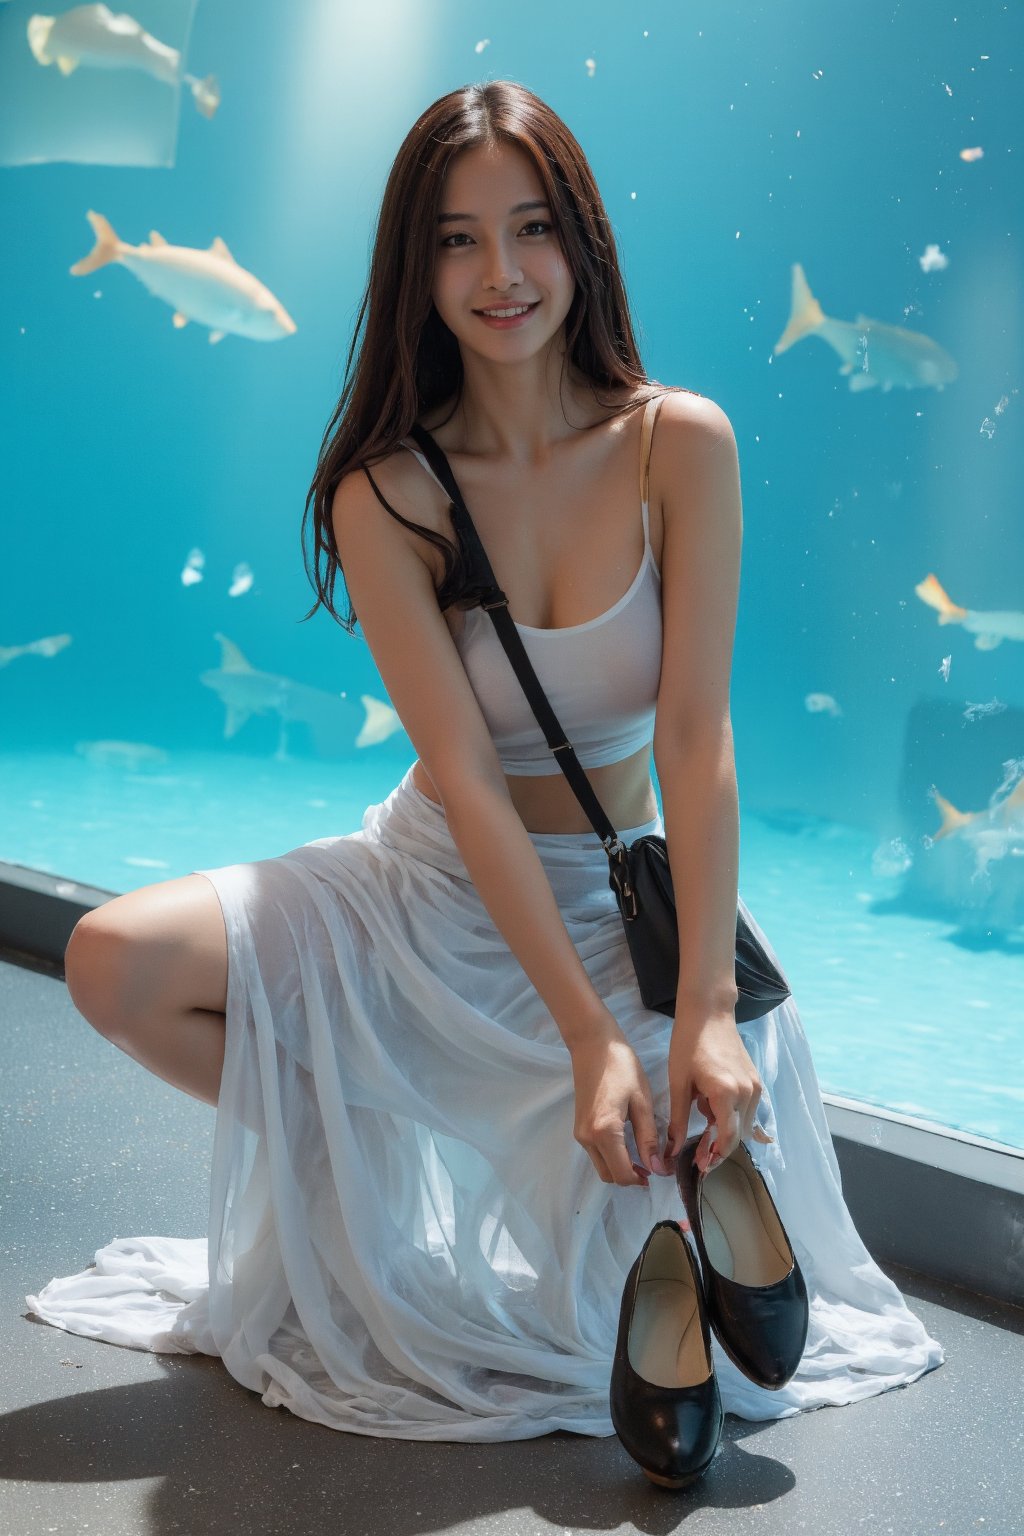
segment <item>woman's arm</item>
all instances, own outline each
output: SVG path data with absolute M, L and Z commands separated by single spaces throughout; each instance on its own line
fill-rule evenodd
M 711 1012 L 733 1015 L 738 995 L 735 980 L 735 950 L 739 847 L 738 797 L 731 725 L 727 722 L 716 733 L 709 730 L 703 738 L 663 753 L 656 765 L 661 789 L 666 838 L 676 900 L 680 946 L 680 963 L 675 1022 L 681 1028 L 697 1027 Z
M 468 776 L 438 788 L 444 801 L 449 828 L 481 900 L 545 1004 L 569 1049 L 592 1037 L 620 1034 L 612 1015 L 600 999 L 569 936 L 541 860 L 513 804 L 503 776 L 499 784 Z
M 441 797 L 451 833 L 482 902 L 549 1011 L 566 1044 L 572 1069 L 575 1101 L 574 1139 L 587 1151 L 601 1180 L 620 1185 L 647 1185 L 647 1168 L 670 1172 L 657 1164 L 658 1135 L 650 1084 L 614 1015 L 598 996 L 570 938 L 539 855 L 512 802 L 493 740 L 437 601 L 430 570 L 373 494 L 364 475 L 351 473 L 341 480 L 332 503 L 333 530 L 349 593 L 388 695 Z M 625 1122 L 630 1122 L 644 1169 L 634 1167 L 625 1138 Z
M 686 1134 L 692 1096 L 717 1129 L 716 1149 L 727 1157 L 742 1136 L 750 1136 L 762 1084 L 735 1027 L 735 947 L 739 842 L 738 798 L 729 703 L 729 690 L 740 575 L 742 515 L 738 454 L 731 422 L 719 406 L 704 397 L 669 395 L 660 411 L 656 482 L 663 486 L 664 542 L 662 561 L 663 655 L 656 714 L 654 749 L 679 926 L 680 972 L 669 1064 L 671 1111 L 669 1153 L 676 1152 Z
M 599 998 L 568 933 L 538 853 L 513 805 L 492 738 L 438 605 L 430 570 L 374 495 L 364 474 L 345 475 L 333 495 L 332 524 L 349 594 L 388 695 L 440 795 L 453 838 L 481 900 L 547 1008 L 568 1046 L 585 1039 L 621 1034 L 612 1015 Z

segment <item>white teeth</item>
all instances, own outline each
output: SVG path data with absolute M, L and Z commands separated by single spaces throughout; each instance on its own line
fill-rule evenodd
M 509 318 L 527 312 L 532 306 L 527 305 L 517 307 L 513 309 L 497 310 L 487 310 L 481 312 L 489 317 L 498 318 Z

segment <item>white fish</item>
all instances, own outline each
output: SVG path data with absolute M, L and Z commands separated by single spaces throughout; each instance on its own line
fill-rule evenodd
M 366 712 L 366 719 L 355 740 L 355 745 L 359 748 L 380 743 L 399 730 L 403 729 L 400 718 L 391 705 L 366 694 L 360 694 L 360 700 Z
M 201 80 L 182 71 L 182 52 L 161 42 L 144 30 L 139 22 L 127 13 L 113 14 L 105 4 L 78 5 L 56 17 L 34 14 L 27 23 L 27 37 L 32 53 L 40 65 L 49 66 L 55 62 L 62 75 L 68 76 L 80 66 L 103 69 L 139 69 L 168 85 L 188 84 L 198 109 L 207 119 L 212 118 L 221 100 L 217 79 L 212 74 Z
M 834 717 L 842 716 L 841 708 L 833 697 L 825 693 L 816 692 L 805 695 L 804 704 L 808 712 L 827 712 Z
M 180 578 L 183 585 L 188 586 L 199 583 L 203 580 L 203 568 L 205 564 L 205 556 L 202 551 L 194 547 L 190 552 Z
M 996 697 L 989 701 L 984 701 L 975 703 L 969 702 L 963 712 L 963 716 L 968 722 L 972 723 L 977 719 L 989 717 L 1006 711 L 1007 705 Z
M 215 634 L 221 646 L 221 667 L 200 673 L 200 682 L 217 692 L 225 707 L 224 739 L 231 739 L 253 714 L 276 713 L 281 721 L 277 757 L 285 756 L 287 724 L 296 720 L 309 725 L 319 751 L 341 754 L 353 745 L 360 747 L 378 744 L 403 728 L 398 714 L 391 705 L 365 694 L 361 695 L 361 710 L 346 699 L 278 675 L 253 669 L 237 646 L 221 633 Z
M 859 391 L 878 386 L 886 393 L 896 384 L 905 388 L 932 387 L 940 389 L 957 376 L 957 365 L 951 356 L 927 336 L 858 315 L 852 322 L 827 317 L 812 294 L 800 263 L 792 265 L 791 311 L 787 326 L 774 348 L 774 354 L 782 353 L 805 336 L 816 335 L 829 344 L 842 360 L 841 375 L 847 375 L 850 391 Z
M 992 650 L 1005 639 L 1024 640 L 1024 612 L 1012 610 L 994 611 L 972 610 L 957 605 L 951 601 L 934 574 L 930 573 L 925 580 L 915 586 L 915 594 L 939 613 L 938 624 L 960 623 L 968 631 L 975 635 L 975 647 L 981 650 Z
M 20 646 L 5 647 L 0 645 L 0 667 L 8 665 L 12 661 L 23 655 L 37 655 L 51 658 L 72 642 L 71 634 L 60 634 L 60 635 L 44 637 Z
M 247 562 L 239 562 L 234 568 L 232 575 L 232 582 L 227 594 L 232 598 L 243 594 L 252 588 L 254 581 L 254 574 Z
M 151 768 L 165 764 L 169 758 L 167 752 L 150 744 L 115 740 L 77 741 L 73 750 L 94 766 L 126 768 L 135 771 L 141 767 Z
M 228 332 L 256 340 L 273 341 L 296 332 L 296 325 L 273 294 L 257 278 L 236 263 L 224 241 L 218 235 L 207 250 L 170 245 L 157 231 L 151 231 L 149 245 L 132 246 L 120 240 L 106 218 L 90 210 L 87 215 L 98 240 L 90 254 L 69 268 L 72 275 L 84 275 L 115 261 L 125 266 L 151 293 L 173 306 L 175 328 L 183 328 L 190 319 L 211 327 L 209 342 L 218 343 Z

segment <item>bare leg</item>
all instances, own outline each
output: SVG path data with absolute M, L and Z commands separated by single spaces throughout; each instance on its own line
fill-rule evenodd
M 114 1032 L 100 1031 L 114 1044 L 147 1069 L 172 1085 L 205 1103 L 217 1106 L 225 1048 L 225 1018 L 223 1014 L 196 1008 L 159 1016 L 148 1015 L 143 1028 L 135 1028 L 130 1034 L 119 1038 Z
M 220 904 L 212 883 L 197 873 L 114 898 L 78 921 L 65 952 L 66 983 L 79 1012 L 106 1038 L 161 1079 L 208 1104 L 217 1105 L 223 1068 L 227 979 L 227 938 Z

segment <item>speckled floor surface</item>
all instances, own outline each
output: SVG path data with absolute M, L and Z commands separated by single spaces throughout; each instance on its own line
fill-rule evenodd
M 438 1531 L 479 1536 L 574 1536 L 622 1532 L 659 1536 L 682 1527 L 693 1536 L 858 1536 L 862 1532 L 912 1536 L 1022 1536 L 1024 1524 L 1024 1312 L 904 1272 L 889 1270 L 948 1355 L 945 1365 L 912 1385 L 857 1404 L 760 1425 L 728 1417 L 719 1456 L 695 1489 L 671 1494 L 651 1487 L 614 1438 L 597 1440 L 563 1433 L 505 1445 L 433 1445 L 344 1435 L 265 1407 L 215 1360 L 144 1354 L 68 1335 L 27 1317 L 23 1294 L 91 1262 L 94 1250 L 119 1235 L 203 1233 L 214 1112 L 151 1076 L 87 1027 L 58 981 L 0 961 L 0 1526 L 0 1536 L 93 1532 L 108 1536 L 162 1536 L 166 1533 L 265 1533 L 271 1536 L 412 1536 Z

